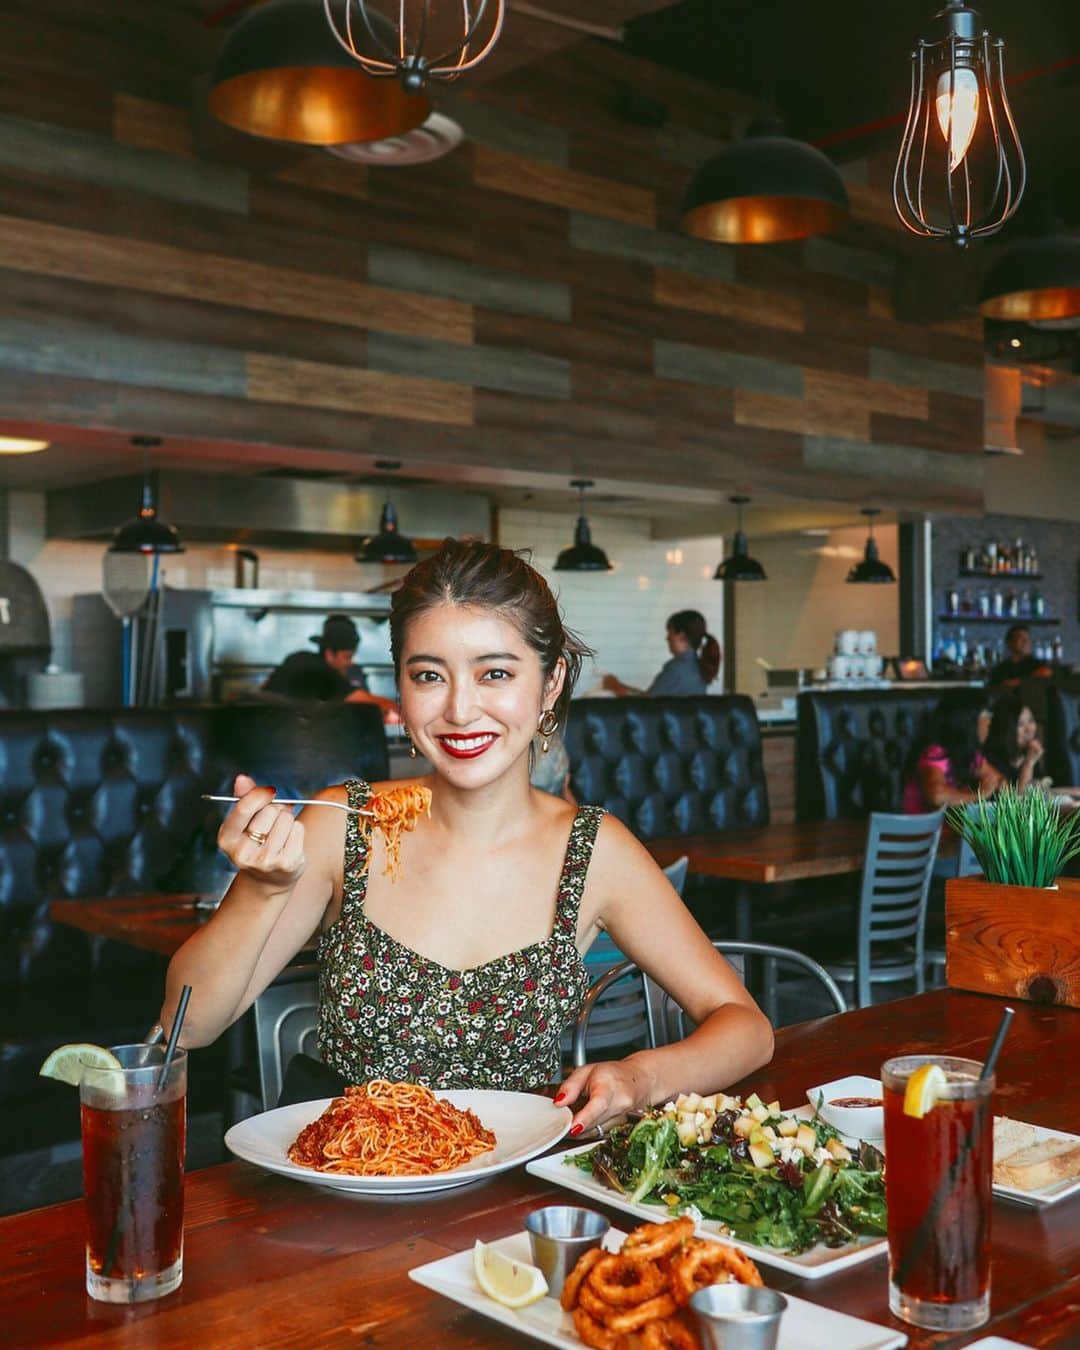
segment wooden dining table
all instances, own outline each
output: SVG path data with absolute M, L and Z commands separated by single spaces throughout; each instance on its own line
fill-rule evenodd
M 288 1346 L 334 1345 L 509 1350 L 537 1343 L 414 1284 L 407 1273 L 419 1265 L 520 1230 L 526 1214 L 542 1205 L 565 1202 L 569 1193 L 520 1169 L 443 1193 L 385 1200 L 351 1197 L 284 1178 L 239 1161 L 191 1173 L 186 1182 L 185 1271 L 181 1290 L 157 1302 L 127 1308 L 97 1303 L 85 1294 L 81 1203 L 76 1201 L 0 1219 L 0 1339 L 12 1346 L 82 1344 L 105 1347 Z M 888 1311 L 885 1255 L 823 1279 L 808 1282 L 761 1265 L 767 1285 L 908 1333 L 910 1350 L 963 1345 L 992 1333 L 1038 1347 L 1080 1346 L 1080 1196 L 1041 1212 L 998 1199 L 993 1204 L 992 1318 L 987 1326 L 966 1335 L 932 1335 L 894 1320 Z M 848 1073 L 878 1074 L 883 1059 L 900 1052 L 946 1052 L 979 1058 L 986 1052 L 1004 1005 L 994 997 L 945 990 L 789 1027 L 778 1033 L 774 1060 L 740 1086 L 793 1107 L 804 1101 L 807 1088 Z M 1020 1003 L 998 1065 L 997 1111 L 1038 1124 L 1069 1130 L 1080 1116 L 1080 1011 Z M 611 1221 L 626 1228 L 633 1221 L 611 1209 Z
M 746 830 L 724 830 L 686 836 L 657 837 L 645 843 L 651 855 L 664 868 L 684 856 L 689 857 L 689 872 L 739 883 L 735 891 L 734 936 L 748 940 L 752 935 L 753 885 L 759 886 L 860 873 L 865 859 L 869 822 L 868 818 L 777 823 Z M 956 851 L 956 839 L 947 829 L 942 835 L 938 855 L 948 856 Z

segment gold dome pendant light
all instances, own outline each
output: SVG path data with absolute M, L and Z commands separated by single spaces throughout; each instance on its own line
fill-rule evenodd
M 340 44 L 328 26 L 322 0 L 271 0 L 242 17 L 226 38 L 212 72 L 208 105 L 215 116 L 232 128 L 261 138 L 317 146 L 377 140 L 399 135 L 421 125 L 431 112 L 430 101 L 419 92 L 409 92 L 397 81 L 373 79 Z M 364 37 L 370 30 L 392 40 L 392 25 L 383 15 L 372 15 L 370 25 L 362 25 Z
M 390 23 L 371 0 L 323 0 L 325 15 L 337 44 L 371 77 L 397 77 L 400 87 L 414 96 L 421 93 L 429 80 L 449 81 L 476 67 L 491 53 L 501 36 L 507 0 L 456 0 L 455 4 L 438 5 L 437 0 L 413 0 L 407 7 L 403 0 L 390 7 L 397 11 L 397 19 Z
M 949 0 L 935 17 L 944 22 L 944 35 L 934 43 L 920 39 L 912 55 L 911 95 L 905 128 L 894 173 L 893 205 L 904 227 L 917 236 L 949 238 L 958 247 L 965 247 L 970 240 L 996 234 L 1016 212 L 1026 187 L 1026 161 L 1006 92 L 1004 69 L 1004 43 L 982 28 L 979 13 L 961 0 Z
M 802 239 L 837 230 L 850 215 L 848 195 L 838 171 L 826 155 L 809 144 L 783 135 L 780 122 L 770 121 L 752 125 L 745 138 L 710 157 L 694 174 L 685 191 L 680 223 L 681 229 L 690 236 L 725 244 L 768 244 Z
M 1068 235 L 1061 228 L 1051 233 L 1018 241 L 988 269 L 980 289 L 979 308 L 984 316 L 992 319 L 1039 324 L 1063 324 L 1080 316 L 1080 238 Z

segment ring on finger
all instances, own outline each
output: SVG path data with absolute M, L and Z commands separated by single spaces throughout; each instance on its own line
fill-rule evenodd
M 269 832 L 265 833 L 254 829 L 248 828 L 245 832 L 253 841 L 259 845 L 264 845 L 267 841 L 269 837 Z

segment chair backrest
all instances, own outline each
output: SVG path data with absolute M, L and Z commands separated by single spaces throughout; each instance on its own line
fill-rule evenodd
M 914 977 L 917 992 L 923 992 L 926 905 L 944 817 L 944 810 L 920 815 L 873 814 L 870 819 L 860 898 L 856 968 L 856 994 L 858 1007 L 870 1005 L 874 954 L 885 944 L 910 943 L 915 946 Z
M 900 811 L 906 766 L 912 748 L 925 733 L 939 697 L 938 692 L 900 689 L 888 691 L 807 691 L 799 694 L 797 708 L 797 818 L 803 820 L 867 817 L 873 811 Z
M 294 1055 L 301 1052 L 319 1059 L 316 1036 L 318 1001 L 317 968 L 314 963 L 286 968 L 254 1003 L 254 1014 L 260 1095 L 264 1111 L 277 1106 L 282 1087 L 285 1068 Z
M 642 839 L 768 825 L 769 809 L 759 727 L 752 699 L 742 695 L 692 697 L 585 699 L 572 701 L 564 740 L 570 761 L 572 790 L 578 801 L 604 806 Z
M 692 1027 L 685 1013 L 668 993 L 631 961 L 625 960 L 607 970 L 590 989 L 575 1027 L 572 1046 L 573 1064 L 578 1067 L 586 1062 L 588 1049 L 594 1045 L 592 1028 L 593 1022 L 613 987 L 635 984 L 642 990 L 646 1017 L 647 1041 L 650 1048 L 673 1043 L 685 1037 Z M 847 1011 L 847 1005 L 836 983 L 822 966 L 804 953 L 778 945 L 750 941 L 718 940 L 712 945 L 731 960 L 739 975 L 744 978 L 745 958 L 760 958 L 767 963 L 793 965 L 819 982 L 837 1013 Z
M 649 1024 L 645 993 L 640 978 L 627 978 L 611 982 L 593 1009 L 587 1045 L 589 1052 L 648 1044 Z M 626 956 L 606 932 L 601 932 L 584 955 L 584 962 L 594 982 L 616 967 L 626 964 Z M 682 895 L 688 871 L 689 859 L 684 856 L 663 869 L 674 889 Z M 564 1053 L 571 1049 L 569 1038 L 564 1036 L 563 1047 Z

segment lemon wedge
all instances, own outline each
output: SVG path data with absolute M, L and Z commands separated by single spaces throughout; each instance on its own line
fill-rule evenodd
M 473 1260 L 474 1275 L 481 1290 L 497 1303 L 509 1308 L 524 1308 L 548 1294 L 548 1286 L 543 1274 L 537 1267 L 513 1259 L 477 1239 L 474 1247 Z
M 907 1082 L 904 1096 L 903 1107 L 904 1114 L 921 1119 L 929 1112 L 946 1093 L 948 1086 L 947 1078 L 942 1068 L 936 1064 L 926 1064 L 921 1066 L 912 1073 Z
M 106 1048 L 91 1043 L 72 1043 L 60 1046 L 49 1055 L 39 1070 L 39 1076 L 52 1078 L 70 1085 L 78 1086 L 86 1070 L 118 1071 L 121 1088 L 123 1083 L 122 1066 L 119 1060 Z

